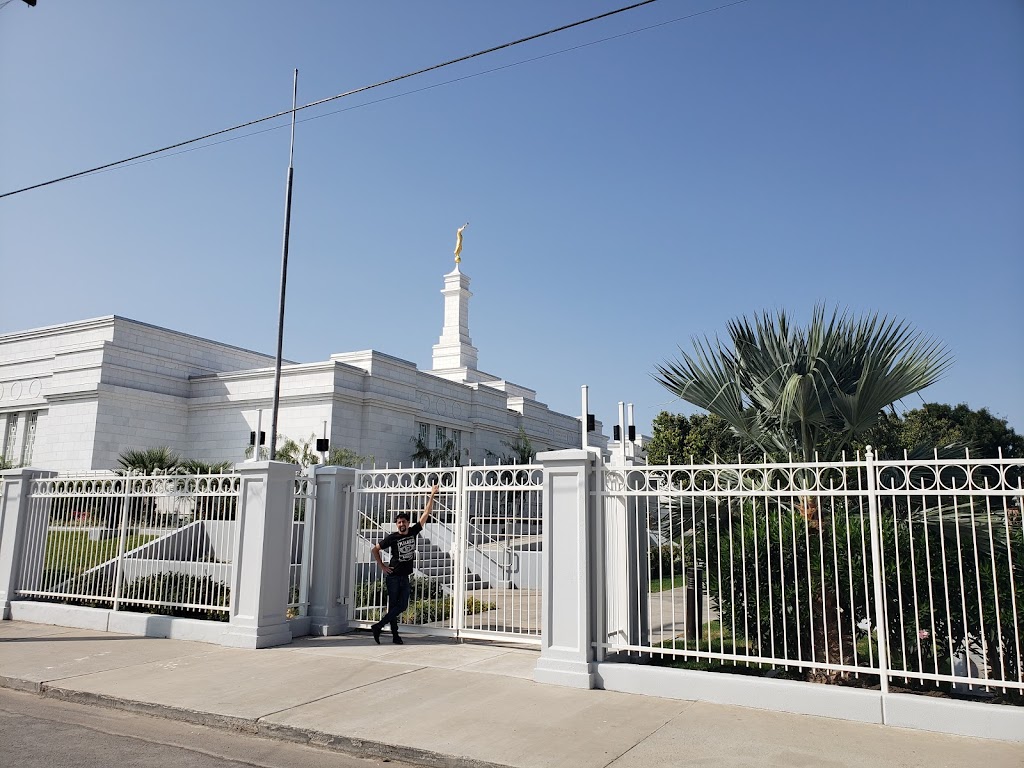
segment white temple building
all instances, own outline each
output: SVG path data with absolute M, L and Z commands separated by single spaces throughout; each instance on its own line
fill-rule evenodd
M 63 471 L 114 469 L 123 450 L 167 446 L 188 458 L 209 461 L 242 461 L 262 409 L 261 429 L 269 435 L 274 383 L 274 357 L 117 316 L 99 318 L 0 335 L 0 423 L 3 457 L 7 463 Z M 457 264 L 444 278 L 444 321 L 439 341 L 433 348 L 432 370 L 420 371 L 414 363 L 373 350 L 333 354 L 327 361 L 282 365 L 278 435 L 301 441 L 323 436 L 325 423 L 331 447 L 344 448 L 374 459 L 377 466 L 410 465 L 417 437 L 430 447 L 454 441 L 463 464 L 486 463 L 491 454 L 509 453 L 503 441 L 515 441 L 521 427 L 538 452 L 581 446 L 581 418 L 549 410 L 532 390 L 479 370 L 469 328 L 470 281 Z M 589 436 L 590 444 L 605 450 L 608 442 L 599 425 Z

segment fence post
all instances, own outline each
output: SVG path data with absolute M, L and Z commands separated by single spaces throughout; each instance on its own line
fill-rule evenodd
M 315 532 L 313 542 L 308 614 L 310 618 L 309 634 L 323 636 L 336 635 L 348 630 L 352 607 L 352 587 L 354 574 L 353 541 L 357 533 L 353 491 L 357 470 L 338 466 L 322 466 L 315 469 Z
M 290 643 L 293 638 L 285 612 L 289 596 L 290 538 L 294 506 L 295 465 L 281 462 L 250 462 L 235 465 L 241 477 L 236 520 L 230 614 L 230 628 L 225 637 L 225 644 L 247 648 L 261 648 Z
M 458 467 L 454 473 L 455 483 L 455 495 L 454 516 L 452 528 L 453 534 L 453 545 L 450 554 L 453 564 L 453 601 L 452 620 L 457 638 L 466 629 L 466 592 L 467 572 L 466 557 L 469 534 L 468 524 L 469 504 L 467 488 L 466 468 Z
M 536 681 L 580 688 L 594 688 L 593 657 L 591 623 L 591 572 L 589 530 L 588 524 L 590 499 L 588 480 L 593 455 L 586 450 L 573 449 L 539 454 L 537 458 L 544 466 L 542 548 L 543 552 L 542 601 L 542 632 L 541 655 L 535 667 L 533 676 Z
M 32 480 L 53 476 L 57 473 L 30 468 L 0 471 L 0 555 L 0 618 L 5 620 L 10 618 L 11 601 L 16 598 L 22 566 L 22 561 L 26 551 L 26 538 L 29 525 L 29 505 Z M 37 533 L 45 538 L 48 521 L 44 521 Z M 32 547 L 33 551 L 43 552 L 43 547 Z
M 124 492 L 121 499 L 121 512 L 119 524 L 119 530 L 112 600 L 112 609 L 116 611 L 120 610 L 120 602 L 123 586 L 124 557 L 126 549 L 129 516 L 131 508 L 131 491 L 133 483 L 133 476 L 131 472 L 126 472 L 124 479 Z
M 595 481 L 595 487 L 602 491 L 596 513 L 592 519 L 592 539 L 595 543 L 595 574 L 599 574 L 602 587 L 595 596 L 594 605 L 601 622 L 595 624 L 595 637 L 602 643 L 614 635 L 620 644 L 647 646 L 650 642 L 648 594 L 651 580 L 647 516 L 642 508 L 639 496 L 627 494 L 638 485 L 642 488 L 647 477 L 642 472 L 630 474 L 638 462 L 629 456 L 625 462 L 606 465 L 606 472 Z M 599 649 L 596 657 L 600 662 L 606 655 L 604 649 Z M 612 460 L 620 458 L 613 453 Z M 669 578 L 674 577 L 670 567 Z M 615 487 L 609 487 L 609 479 Z
M 315 539 L 316 521 L 316 470 L 318 465 L 313 465 L 307 468 L 301 479 L 297 481 L 297 487 L 300 483 L 305 484 L 303 514 L 302 539 L 300 543 L 301 553 L 301 562 L 299 578 L 299 589 L 298 600 L 302 611 L 301 616 L 309 616 L 309 590 L 312 561 L 312 547 Z M 291 556 L 295 555 L 293 542 Z M 293 534 L 295 522 L 293 518 L 292 528 Z
M 865 457 L 872 563 L 872 573 L 874 590 L 875 612 L 873 619 L 877 641 L 878 653 L 878 664 L 880 679 L 880 691 L 883 697 L 882 701 L 883 723 L 885 718 L 885 696 L 889 690 L 889 671 L 887 647 L 887 636 L 888 626 L 885 607 L 881 556 L 881 536 L 876 483 L 876 466 L 871 446 L 866 446 Z

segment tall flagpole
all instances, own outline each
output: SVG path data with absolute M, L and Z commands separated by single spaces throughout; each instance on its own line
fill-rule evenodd
M 291 212 L 293 177 L 293 165 L 297 96 L 297 84 L 298 70 L 295 68 L 293 80 L 293 107 L 291 113 L 291 133 L 286 192 L 286 201 L 280 285 L 279 313 L 276 360 L 270 438 L 269 458 L 272 462 L 276 457 L 276 447 L 280 394 L 284 321 Z

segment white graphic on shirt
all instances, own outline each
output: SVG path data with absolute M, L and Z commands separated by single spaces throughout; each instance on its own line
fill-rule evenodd
M 416 539 L 414 535 L 399 539 L 396 543 L 399 561 L 410 561 L 414 559 L 416 547 Z

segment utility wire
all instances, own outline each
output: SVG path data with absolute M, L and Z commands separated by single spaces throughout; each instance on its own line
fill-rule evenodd
M 436 70 L 512 47 L 652 4 L 658 0 L 642 0 L 636 3 L 476 52 L 372 84 L 309 103 L 296 108 L 296 112 L 348 97 Z M 22 188 L 0 194 L 0 199 L 127 164 L 182 147 L 249 127 L 290 114 L 294 111 L 288 109 L 227 128 L 126 158 Z M 749 0 L 737 0 L 730 3 L 683 17 L 688 18 L 743 3 Z M 600 41 L 596 41 L 565 50 L 574 50 Z M 491 71 L 509 67 L 526 62 L 517 62 Z M 647 28 L 647 29 L 681 20 L 677 19 Z M 535 58 L 542 58 L 564 52 L 560 51 Z M 611 39 L 633 33 L 629 32 L 607 38 Z M 475 76 L 471 75 L 450 82 Z M 441 84 L 419 90 L 424 90 Z
M 197 137 L 154 150 L 9 192 L 0 194 L 0 199 L 61 182 L 130 162 L 238 130 L 286 115 L 383 86 L 531 41 L 566 30 L 629 11 L 657 2 L 657 0 L 643 0 L 634 4 L 535 34 L 395 77 L 306 104 L 294 110 L 290 109 Z
M 296 122 L 301 123 L 313 121 L 441 87 L 519 66 L 654 29 L 745 3 L 751 0 L 735 0 L 733 2 L 654 24 L 510 63 L 414 89 L 383 97 L 302 119 Z M 83 172 L 83 174 L 99 173 L 131 167 L 141 164 L 172 157 L 244 139 L 285 128 L 286 123 L 233 137 L 155 157 L 144 157 L 133 162 L 131 158 L 108 167 Z

